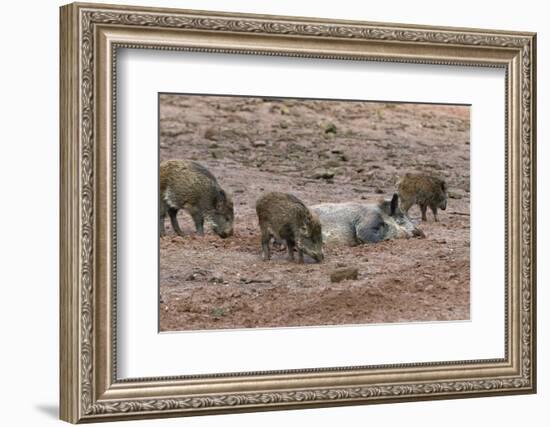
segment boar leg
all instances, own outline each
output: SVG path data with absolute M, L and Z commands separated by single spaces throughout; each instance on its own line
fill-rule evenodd
M 294 254 L 295 244 L 294 242 L 290 240 L 286 240 L 286 242 L 288 253 L 288 260 L 290 261 L 294 261 Z
M 420 205 L 421 210 L 422 214 L 422 221 L 427 221 L 426 210 L 427 212 L 427 207 L 424 203 L 423 205 Z
M 403 201 L 404 200 L 400 199 L 400 208 L 407 216 L 409 211 L 412 205 L 413 204 L 408 201 Z
M 437 207 L 430 206 L 431 211 L 432 210 L 434 217 L 434 221 L 437 222 L 438 222 L 437 211 Z
M 193 220 L 196 230 L 197 234 L 202 235 L 204 235 L 204 217 L 200 211 L 198 210 L 193 210 L 189 212 Z
M 172 226 L 177 235 L 182 236 L 183 238 L 184 234 L 183 231 L 180 229 L 179 224 L 177 220 L 177 214 L 178 210 L 174 208 L 169 208 L 168 212 L 169 214 Z
M 269 261 L 271 256 L 271 252 L 270 243 L 271 237 L 270 233 L 262 231 L 261 240 L 261 244 L 263 256 L 263 260 L 265 261 Z
M 165 228 L 164 224 L 165 222 L 166 212 L 166 208 L 165 204 L 162 202 L 160 203 L 159 216 L 159 233 L 161 237 L 166 235 Z
M 298 262 L 299 264 L 303 264 L 304 263 L 304 259 L 303 252 L 301 249 L 298 249 Z

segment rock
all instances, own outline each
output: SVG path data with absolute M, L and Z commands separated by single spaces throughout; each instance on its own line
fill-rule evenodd
M 382 189 L 378 188 L 376 188 L 375 191 L 376 194 L 384 194 L 384 191 Z
M 340 268 L 332 271 L 330 275 L 330 279 L 332 283 L 339 282 L 346 280 L 358 280 L 358 269 L 353 267 L 346 267 L 344 268 Z
M 207 275 L 207 272 L 203 270 L 199 269 L 197 269 L 193 271 L 186 276 L 185 276 L 184 280 L 188 281 L 192 281 L 203 278 Z
M 334 123 L 330 122 L 329 122 L 324 125 L 324 130 L 325 134 L 336 134 L 337 130 L 337 129 Z
M 207 128 L 204 134 L 205 139 L 217 141 L 218 139 L 216 132 L 211 128 Z
M 251 144 L 255 147 L 263 147 L 267 146 L 267 142 L 264 140 L 258 140 L 256 141 L 255 141 Z
M 333 160 L 329 160 L 325 162 L 324 163 L 324 167 L 327 168 L 335 168 L 340 166 L 340 162 L 338 160 L 332 159 Z
M 313 178 L 318 179 L 332 179 L 336 173 L 332 170 L 326 169 L 319 169 L 314 172 L 313 177 Z
M 249 278 L 241 277 L 240 280 L 243 283 L 247 284 L 256 283 L 260 284 L 263 283 L 271 283 L 273 279 L 269 277 L 259 278 Z
M 463 197 L 463 196 L 457 193 L 453 192 L 449 192 L 448 195 L 449 198 L 454 199 L 462 199 Z

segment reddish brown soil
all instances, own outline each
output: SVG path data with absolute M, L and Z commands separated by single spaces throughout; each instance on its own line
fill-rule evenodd
M 235 235 L 224 240 L 211 233 L 197 237 L 187 212 L 180 211 L 178 218 L 187 237 L 177 237 L 166 221 L 167 236 L 160 240 L 160 327 L 162 331 L 185 330 L 451 320 L 468 320 L 470 313 L 469 270 L 469 107 L 453 106 L 328 101 L 278 100 L 247 98 L 162 95 L 160 101 L 160 159 L 183 158 L 196 160 L 208 167 L 225 189 L 232 194 L 235 206 Z M 440 222 L 435 224 L 429 211 L 427 223 L 419 224 L 427 238 L 388 241 L 354 247 L 325 247 L 325 262 L 318 264 L 306 261 L 303 265 L 288 262 L 284 251 L 275 252 L 271 262 L 262 262 L 257 221 L 254 206 L 257 198 L 267 191 L 281 191 L 293 193 L 307 204 L 373 199 L 392 196 L 398 176 L 406 171 L 427 171 L 446 179 L 451 193 L 447 210 L 439 212 Z M 330 272 L 341 266 L 358 267 L 359 279 L 330 283 Z M 413 220 L 420 222 L 420 210 L 416 206 L 409 211 Z M 332 180 L 316 177 L 333 174 Z

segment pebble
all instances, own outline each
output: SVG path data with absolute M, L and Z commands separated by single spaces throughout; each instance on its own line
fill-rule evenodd
M 336 127 L 333 123 L 329 122 L 324 127 L 325 134 L 335 134 L 337 131 Z
M 313 177 L 313 178 L 318 179 L 331 179 L 334 177 L 335 173 L 335 172 L 331 170 L 322 169 L 314 172 Z
M 330 279 L 332 283 L 340 282 L 344 280 L 358 280 L 358 269 L 354 267 L 346 267 L 344 268 L 340 268 L 332 271 L 330 275 Z

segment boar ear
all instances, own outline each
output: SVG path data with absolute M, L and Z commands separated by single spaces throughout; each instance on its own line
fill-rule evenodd
M 394 193 L 390 203 L 390 216 L 394 216 L 398 207 L 398 194 L 396 193 Z

